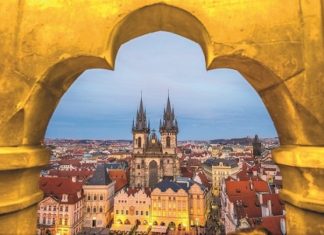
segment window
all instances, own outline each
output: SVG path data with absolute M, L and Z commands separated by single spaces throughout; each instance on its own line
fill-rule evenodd
M 59 224 L 62 225 L 62 218 L 59 219 Z
M 140 136 L 138 139 L 138 148 L 141 148 L 142 144 L 142 140 Z
M 143 211 L 141 211 L 141 215 L 143 215 Z
M 68 206 L 65 206 L 65 212 L 68 212 Z
M 147 210 L 146 212 L 146 216 L 150 215 L 149 214 Z
M 53 211 L 56 211 L 56 206 L 53 206 Z
M 94 196 L 94 200 L 97 200 L 97 196 L 95 194 Z
M 87 213 L 90 213 L 90 207 L 87 207 Z
M 126 215 L 128 215 L 128 210 L 126 210 Z
M 68 218 L 65 218 L 64 220 L 64 224 L 67 225 L 68 225 Z
M 137 169 L 140 169 L 140 164 L 138 164 L 137 167 Z
M 54 226 L 55 224 L 56 220 L 55 222 L 55 217 L 53 217 L 52 222 Z
M 87 200 L 90 201 L 91 199 L 90 193 L 87 197 Z
M 170 148 L 170 142 L 171 140 L 169 136 L 167 136 L 166 139 L 166 147 L 169 148 Z
M 124 213 L 124 211 L 122 209 L 121 212 L 122 216 Z
M 103 200 L 103 195 L 100 195 L 100 200 Z
M 99 212 L 102 213 L 103 211 L 103 210 L 101 206 L 100 205 Z
M 119 214 L 119 210 L 116 210 L 116 214 Z
M 43 217 L 42 224 L 46 224 L 46 217 Z
M 138 215 L 138 211 L 136 211 L 136 215 Z
M 60 211 L 63 211 L 63 206 L 60 206 Z
M 96 207 L 93 207 L 93 213 L 96 213 Z
M 48 210 L 51 211 L 51 206 L 49 206 Z
M 46 205 L 44 208 L 45 212 L 47 209 Z

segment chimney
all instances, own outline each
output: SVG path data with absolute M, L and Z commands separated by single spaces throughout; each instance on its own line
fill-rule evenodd
M 269 216 L 272 216 L 272 209 L 271 200 L 269 200 L 267 201 L 267 205 L 269 212 Z
M 254 190 L 253 183 L 251 179 L 251 177 L 249 181 L 251 191 L 253 191 Z
M 74 182 L 75 184 L 76 180 L 76 176 L 73 176 L 72 178 L 72 182 Z
M 263 195 L 261 194 L 259 194 L 259 197 L 260 205 L 264 204 L 263 203 Z
M 280 229 L 282 234 L 285 235 L 286 233 L 286 229 L 285 220 L 286 219 L 282 218 L 280 220 Z

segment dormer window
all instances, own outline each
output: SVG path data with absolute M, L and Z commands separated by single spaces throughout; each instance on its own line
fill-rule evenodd
M 68 195 L 67 194 L 63 194 L 62 197 L 62 202 L 67 202 L 68 200 Z

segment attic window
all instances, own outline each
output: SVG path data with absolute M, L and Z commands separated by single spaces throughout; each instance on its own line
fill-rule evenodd
M 68 200 L 68 195 L 67 194 L 63 194 L 62 197 L 62 202 L 67 202 Z

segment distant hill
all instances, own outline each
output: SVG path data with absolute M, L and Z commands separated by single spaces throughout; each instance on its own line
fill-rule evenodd
M 234 144 L 247 145 L 251 145 L 252 143 L 252 138 L 248 137 L 244 137 L 242 138 L 223 139 L 218 139 L 210 140 L 210 144 Z

